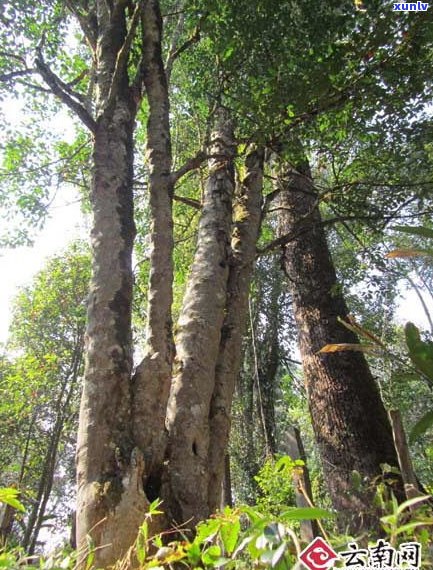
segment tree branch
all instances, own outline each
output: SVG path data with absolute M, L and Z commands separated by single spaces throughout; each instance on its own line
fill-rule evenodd
M 199 151 L 195 156 L 190 159 L 185 163 L 176 171 L 172 172 L 171 175 L 172 183 L 175 184 L 187 173 L 200 167 L 204 161 L 211 157 L 203 151 Z
M 339 223 L 343 224 L 346 229 L 353 235 L 353 233 L 347 225 L 347 222 L 354 222 L 359 221 L 372 222 L 383 221 L 385 224 L 397 219 L 410 219 L 414 218 L 418 219 L 420 215 L 428 215 L 432 213 L 429 209 L 421 213 L 417 212 L 417 213 L 400 216 L 394 214 L 386 216 L 365 216 L 338 216 L 326 219 L 311 225 L 305 224 L 297 231 L 291 232 L 273 240 L 272 240 L 262 248 L 258 248 L 256 253 L 257 257 L 267 254 L 279 247 L 282 247 L 307 232 L 312 230 L 312 228 L 320 226 L 328 226 Z
M 90 114 L 78 101 L 74 100 L 72 93 L 67 93 L 62 86 L 66 84 L 47 66 L 43 59 L 41 51 L 39 49 L 35 61 L 36 67 L 42 77 L 54 95 L 56 96 L 72 110 L 82 121 L 93 134 L 96 129 L 96 122 Z
M 7 82 L 17 77 L 21 77 L 34 74 L 34 73 L 38 73 L 36 69 L 26 69 L 22 70 L 18 70 L 9 72 L 8 73 L 0 74 L 0 82 L 6 83 Z
M 185 13 L 181 9 L 177 24 L 172 36 L 171 43 L 165 66 L 166 77 L 167 79 L 167 84 L 170 84 L 171 73 L 172 71 L 174 60 L 173 56 L 176 51 L 178 41 L 183 31 L 185 18 Z M 183 4 L 179 2 L 179 6 L 183 8 Z
M 176 201 L 180 202 L 199 210 L 201 209 L 201 203 L 197 200 L 177 195 L 173 195 L 173 199 Z
M 135 7 L 130 26 L 123 44 L 117 55 L 115 67 L 108 97 L 106 108 L 110 108 L 114 102 L 117 96 L 122 78 L 126 70 L 129 55 L 131 47 L 140 18 L 142 5 L 141 1 L 138 1 Z
M 97 40 L 96 17 L 93 12 L 89 12 L 86 16 L 75 6 L 73 1 L 69 0 L 65 0 L 65 4 L 70 11 L 77 19 L 83 33 L 93 52 L 97 51 L 96 50 Z
M 169 83 L 174 62 L 181 54 L 194 44 L 200 41 L 201 37 L 201 26 L 208 13 L 203 14 L 199 20 L 193 34 L 180 46 L 176 48 L 177 41 L 182 32 L 184 24 L 184 14 L 182 11 L 175 31 L 167 60 L 165 66 L 166 70 L 167 82 Z

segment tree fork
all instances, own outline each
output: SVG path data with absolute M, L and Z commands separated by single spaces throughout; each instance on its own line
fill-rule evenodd
M 246 157 L 246 174 L 243 180 L 238 181 L 234 203 L 231 248 L 232 252 L 227 287 L 227 299 L 218 357 L 215 372 L 215 384 L 212 396 L 209 415 L 210 438 L 209 447 L 209 475 L 208 498 L 209 511 L 213 512 L 221 505 L 221 490 L 224 474 L 224 459 L 228 442 L 231 422 L 231 408 L 235 383 L 241 365 L 243 333 L 246 325 L 250 284 L 254 266 L 257 240 L 260 227 L 263 178 L 263 149 L 253 149 Z
M 180 524 L 188 521 L 193 525 L 209 515 L 208 492 L 209 413 L 215 381 L 215 368 L 218 356 L 226 302 L 227 281 L 229 275 L 232 204 L 234 188 L 234 163 L 235 148 L 232 124 L 225 111 L 219 110 L 216 125 L 211 138 L 211 155 L 215 157 L 209 161 L 209 174 L 204 194 L 195 255 L 178 323 L 175 370 L 167 411 L 167 425 L 169 433 L 168 462 L 162 494 L 171 519 Z

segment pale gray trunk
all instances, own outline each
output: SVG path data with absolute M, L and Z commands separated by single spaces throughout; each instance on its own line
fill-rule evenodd
M 214 512 L 221 502 L 221 489 L 224 473 L 224 459 L 228 442 L 231 422 L 231 408 L 235 383 L 241 364 L 242 350 L 242 342 L 248 311 L 248 299 L 256 252 L 256 245 L 260 227 L 263 177 L 263 153 L 260 149 L 249 153 L 246 159 L 246 174 L 244 179 L 239 181 L 234 202 L 230 268 L 227 286 L 227 297 L 225 313 L 215 374 L 215 384 L 212 396 L 209 419 L 210 437 L 208 461 L 209 469 L 208 503 L 210 512 Z
M 226 302 L 227 279 L 229 274 L 232 203 L 234 188 L 234 174 L 233 159 L 234 153 L 233 128 L 225 113 L 220 112 L 216 129 L 212 136 L 210 152 L 215 156 L 209 163 L 209 175 L 205 188 L 202 213 L 199 226 L 197 247 L 178 324 L 176 365 L 167 412 L 167 424 L 169 432 L 168 463 L 165 488 L 163 493 L 170 517 L 179 523 L 188 522 L 193 524 L 209 515 L 208 492 L 209 412 L 215 381 L 215 368 L 218 356 Z
M 287 431 L 286 438 L 283 444 L 283 451 L 289 455 L 292 460 L 302 460 L 305 464 L 300 468 L 293 469 L 292 477 L 295 495 L 296 506 L 300 508 L 307 508 L 313 506 L 313 501 L 311 483 L 307 463 L 307 459 L 300 432 L 297 427 L 290 427 Z M 300 522 L 300 536 L 303 541 L 308 544 L 319 534 L 319 528 L 316 520 L 304 520 Z
M 108 2 L 98 0 L 97 5 L 98 35 L 96 48 L 97 114 L 94 140 L 91 200 L 94 219 L 92 232 L 93 272 L 89 297 L 84 385 L 81 403 L 77 453 L 78 500 L 77 513 L 77 546 L 85 551 L 87 534 L 98 547 L 95 556 L 95 565 L 104 567 L 111 563 L 132 544 L 147 507 L 141 484 L 142 457 L 134 447 L 131 426 L 131 401 L 130 386 L 132 363 L 131 309 L 133 276 L 131 259 L 135 230 L 133 214 L 133 133 L 136 110 L 136 102 L 129 86 L 126 69 L 119 69 L 118 55 L 127 36 L 125 4 L 117 1 L 111 11 Z
M 144 12 L 146 23 L 143 34 L 143 51 L 144 79 L 149 105 L 149 115 L 147 127 L 147 150 L 148 156 L 151 227 L 150 236 L 150 267 L 147 328 L 145 357 L 138 367 L 134 379 L 134 390 L 133 415 L 135 441 L 144 454 L 145 462 L 145 486 L 148 497 L 152 500 L 159 496 L 161 471 L 166 445 L 165 417 L 171 380 L 174 351 L 171 310 L 172 300 L 173 264 L 172 260 L 173 246 L 172 200 L 173 188 L 171 173 L 171 144 L 169 120 L 169 102 L 166 77 L 162 61 L 161 44 L 162 22 L 158 2 L 147 2 Z

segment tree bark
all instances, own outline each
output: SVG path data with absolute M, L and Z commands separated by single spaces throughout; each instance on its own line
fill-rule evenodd
M 198 231 L 197 246 L 178 324 L 175 370 L 167 411 L 167 424 L 169 435 L 167 476 L 163 495 L 170 518 L 179 523 L 190 521 L 193 525 L 209 515 L 208 494 L 209 413 L 215 381 L 215 369 L 218 356 L 226 302 L 226 295 L 229 266 L 232 202 L 234 189 L 234 154 L 233 127 L 225 112 L 220 111 L 211 141 L 210 155 L 214 156 L 209 165 L 209 175 L 204 192 L 202 213 Z
M 337 283 L 336 274 L 327 244 L 309 167 L 304 163 L 296 169 L 284 165 L 278 179 L 278 186 L 281 191 L 279 222 L 279 235 L 292 234 L 292 239 L 283 249 L 283 268 L 288 278 L 298 330 L 299 344 L 303 365 L 305 382 L 316 439 L 320 450 L 325 475 L 333 504 L 343 516 L 342 520 L 355 532 L 378 523 L 372 511 L 372 499 L 376 480 L 382 473 L 381 464 L 386 463 L 394 467 L 398 465 L 390 424 L 376 384 L 363 354 L 355 351 L 330 354 L 318 354 L 319 350 L 327 343 L 358 343 L 357 337 L 337 320 L 348 316 L 348 309 Z M 358 471 L 365 483 L 362 489 L 356 491 L 351 484 L 352 471 Z M 401 481 L 395 489 L 401 497 Z
M 168 89 L 161 51 L 162 22 L 158 1 L 146 2 L 143 15 L 145 22 L 143 29 L 143 73 L 149 106 L 149 114 L 147 126 L 147 155 L 149 167 L 149 201 L 151 221 L 150 240 L 150 267 L 145 358 L 137 368 L 133 382 L 133 417 L 135 442 L 144 453 L 145 463 L 144 485 L 148 499 L 153 500 L 160 495 L 161 473 L 166 444 L 165 418 L 172 373 L 172 365 L 175 351 L 172 333 L 172 318 L 171 314 L 173 273 L 173 232 L 172 209 L 173 186 L 171 171 L 172 162 Z
M 263 177 L 263 151 L 259 149 L 250 152 L 246 158 L 246 177 L 238 184 L 234 204 L 230 267 L 227 286 L 227 300 L 215 373 L 215 384 L 212 396 L 209 419 L 210 435 L 208 463 L 209 469 L 208 502 L 209 512 L 214 512 L 221 504 L 221 489 L 224 473 L 224 459 L 228 443 L 231 421 L 231 408 L 235 384 L 240 369 L 242 354 L 242 343 L 246 322 L 250 284 L 254 266 L 257 240 L 261 221 L 261 208 Z
M 226 506 L 233 507 L 232 483 L 231 478 L 231 467 L 230 454 L 226 451 L 224 458 L 224 473 L 222 489 L 221 507 L 222 509 Z
M 272 280 L 272 284 L 269 293 L 269 301 L 264 307 L 266 318 L 266 323 L 258 352 L 257 380 L 259 393 L 260 393 L 259 404 L 261 406 L 260 415 L 262 418 L 264 437 L 267 455 L 273 455 L 277 452 L 276 433 L 275 404 L 277 385 L 277 375 L 280 362 L 279 331 L 281 321 L 280 316 L 280 305 L 281 281 L 276 274 Z
M 419 496 L 423 494 L 419 487 L 419 483 L 414 470 L 403 424 L 401 415 L 399 410 L 389 410 L 389 416 L 392 428 L 394 440 L 398 458 L 400 470 L 404 484 L 405 493 L 408 500 L 409 499 Z
M 78 499 L 77 516 L 77 546 L 85 554 L 87 534 L 98 547 L 95 553 L 95 564 L 101 568 L 111 564 L 132 545 L 145 513 L 147 505 L 141 483 L 143 467 L 142 453 L 134 446 L 131 425 L 131 389 L 132 349 L 131 314 L 133 276 L 131 259 L 135 230 L 133 211 L 133 134 L 138 95 L 130 88 L 126 67 L 119 67 L 122 62 L 120 53 L 127 43 L 126 4 L 118 1 L 111 9 L 108 2 L 98 0 L 96 13 L 98 35 L 95 54 L 97 85 L 91 199 L 94 220 L 92 232 L 93 262 L 91 287 L 89 295 L 84 385 L 81 403 L 77 452 Z
M 0 549 L 7 543 L 7 540 L 11 533 L 14 520 L 15 510 L 13 507 L 3 502 L 0 506 Z

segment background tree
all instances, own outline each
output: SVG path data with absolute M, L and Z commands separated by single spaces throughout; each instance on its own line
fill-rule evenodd
M 6 348 L 11 356 L 2 368 L 1 375 L 0 439 L 1 443 L 0 480 L 2 486 L 14 485 L 21 491 L 23 502 L 27 509 L 26 516 L 19 515 L 11 530 L 15 539 L 32 555 L 37 547 L 41 530 L 48 525 L 58 531 L 67 524 L 71 513 L 75 474 L 74 461 L 79 400 L 82 377 L 86 304 L 90 271 L 90 259 L 87 249 L 81 244 L 75 244 L 62 254 L 51 259 L 43 270 L 36 275 L 31 286 L 23 289 L 16 298 L 10 340 Z

